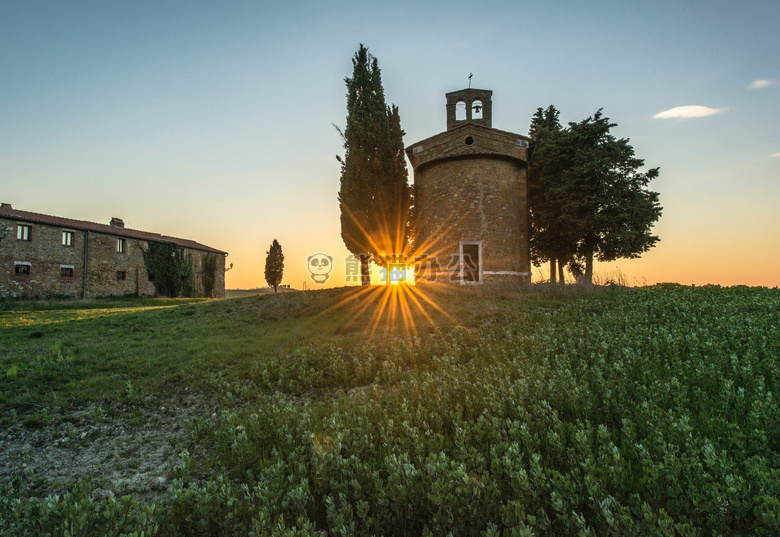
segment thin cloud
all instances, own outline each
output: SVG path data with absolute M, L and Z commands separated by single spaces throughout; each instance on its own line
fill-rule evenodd
M 761 89 L 773 85 L 773 81 L 765 79 L 759 79 L 755 80 L 748 85 L 748 89 Z
M 724 109 L 716 109 L 704 106 L 694 105 L 676 107 L 656 114 L 655 113 L 654 118 L 662 119 L 679 118 L 689 118 L 704 117 L 714 115 L 719 113 Z
M 780 152 L 778 152 L 771 155 L 771 158 L 780 158 Z

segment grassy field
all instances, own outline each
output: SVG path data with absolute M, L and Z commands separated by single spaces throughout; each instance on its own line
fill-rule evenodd
M 253 289 L 248 289 L 244 290 L 240 289 L 226 289 L 226 298 L 242 298 L 252 296 L 260 295 L 273 294 L 274 292 L 272 288 L 257 288 Z M 278 292 L 293 292 L 296 290 L 284 289 L 278 289 Z
M 777 535 L 780 531 L 780 414 L 776 398 L 780 379 L 780 289 L 688 287 L 669 284 L 641 289 L 603 288 L 588 294 L 573 286 L 483 287 L 397 292 L 351 289 L 268 294 L 221 300 L 138 300 L 0 304 L 0 535 L 13 535 L 225 535 Z

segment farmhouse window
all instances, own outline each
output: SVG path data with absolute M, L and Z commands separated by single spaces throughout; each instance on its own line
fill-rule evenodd
M 31 226 L 19 224 L 17 227 L 17 240 L 27 241 L 31 241 Z
M 126 250 L 126 240 L 122 238 L 118 239 L 117 240 L 117 252 L 120 253 L 124 253 Z
M 124 281 L 127 279 L 126 276 L 126 271 L 125 271 L 119 270 L 121 271 L 117 271 L 117 281 Z
M 16 278 L 25 279 L 30 277 L 31 273 L 31 264 L 29 263 L 16 262 L 14 268 L 14 275 Z
M 61 266 L 60 269 L 60 277 L 63 279 L 73 279 L 74 277 L 74 267 L 72 266 Z
M 74 233 L 70 231 L 63 231 L 62 234 L 62 245 L 65 246 L 73 246 L 73 243 Z

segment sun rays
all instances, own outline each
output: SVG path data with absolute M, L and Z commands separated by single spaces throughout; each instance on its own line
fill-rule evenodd
M 408 339 L 418 337 L 421 324 L 437 327 L 436 315 L 442 317 L 454 324 L 461 324 L 435 298 L 437 290 L 450 288 L 448 279 L 452 274 L 442 270 L 435 260 L 445 252 L 430 239 L 419 244 L 414 250 L 425 254 L 414 254 L 409 243 L 405 243 L 400 253 L 381 253 L 377 264 L 383 269 L 374 281 L 379 284 L 356 287 L 341 300 L 324 311 L 323 315 L 347 307 L 353 309 L 341 329 L 344 330 L 356 324 L 369 327 L 368 338 L 374 338 L 378 333 L 391 334 L 402 334 Z M 401 233 L 390 234 L 386 228 L 377 240 L 369 238 L 364 240 L 381 251 L 380 245 L 398 244 L 402 237 Z M 432 236 L 444 235 L 450 221 L 443 222 Z
M 447 281 L 451 274 L 442 270 L 436 261 L 445 251 L 432 240 L 426 240 L 416 245 L 413 252 L 411 243 L 404 240 L 405 234 L 399 231 L 392 232 L 386 226 L 378 238 L 362 237 L 360 242 L 375 251 L 380 251 L 375 263 L 380 269 L 373 279 L 374 285 L 356 287 L 341 300 L 324 311 L 324 315 L 348 306 L 352 311 L 342 327 L 343 331 L 356 324 L 369 328 L 369 340 L 381 332 L 388 334 L 402 334 L 408 339 L 419 336 L 420 324 L 437 326 L 436 316 L 442 317 L 454 324 L 460 324 L 434 297 L 436 289 L 450 288 Z M 444 235 L 453 218 L 452 215 L 430 235 L 436 237 Z M 397 251 L 393 252 L 393 245 L 402 245 Z
M 427 229 L 424 238 L 411 226 L 404 227 L 404 219 L 397 215 L 381 214 L 373 235 L 361 223 L 361 219 L 342 204 L 342 211 L 353 223 L 352 234 L 345 236 L 345 241 L 359 246 L 364 253 L 352 254 L 369 260 L 375 265 L 369 281 L 373 284 L 356 287 L 341 300 L 323 311 L 323 315 L 345 308 L 349 309 L 350 313 L 341 329 L 345 330 L 355 325 L 360 325 L 368 328 L 368 339 L 373 338 L 379 334 L 401 334 L 410 339 L 418 336 L 421 325 L 437 326 L 437 320 L 442 318 L 454 324 L 461 324 L 436 300 L 437 290 L 452 289 L 452 283 L 460 283 L 461 272 L 460 259 L 446 259 L 453 254 L 444 245 L 449 232 L 457 227 L 458 213 L 450 213 L 432 229 Z
M 408 339 L 418 338 L 421 325 L 439 326 L 434 316 L 442 317 L 459 326 L 459 321 L 444 308 L 433 296 L 436 284 L 429 284 L 425 287 L 398 283 L 397 285 L 380 285 L 356 287 L 341 300 L 323 311 L 322 316 L 343 308 L 352 310 L 341 328 L 342 332 L 355 324 L 368 328 L 368 339 L 372 339 L 378 335 L 401 335 Z

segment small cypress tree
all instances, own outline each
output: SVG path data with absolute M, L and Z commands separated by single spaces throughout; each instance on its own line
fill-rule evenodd
M 276 239 L 274 239 L 267 254 L 265 268 L 265 279 L 268 285 L 273 287 L 276 294 L 278 287 L 282 280 L 284 265 L 284 257 L 281 246 Z

